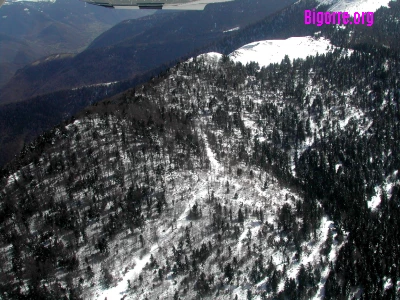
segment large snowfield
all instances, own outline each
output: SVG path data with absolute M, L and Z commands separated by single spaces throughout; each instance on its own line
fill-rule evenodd
M 235 62 L 239 62 L 246 64 L 252 61 L 256 61 L 261 66 L 266 66 L 272 63 L 280 63 L 287 54 L 290 60 L 298 58 L 306 58 L 307 56 L 326 53 L 332 46 L 329 40 L 322 38 L 317 39 L 310 36 L 303 37 L 292 37 L 285 40 L 269 40 L 254 42 L 244 46 L 231 53 L 230 56 Z

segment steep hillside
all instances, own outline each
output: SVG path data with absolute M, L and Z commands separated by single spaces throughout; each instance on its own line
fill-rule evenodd
M 101 81 L 101 83 L 116 81 L 107 76 L 111 74 L 138 67 L 138 64 L 128 64 L 129 59 L 140 60 L 139 65 L 145 65 L 148 61 L 156 66 L 155 61 L 160 59 L 159 52 L 162 47 L 172 46 L 169 51 L 183 44 L 174 41 L 179 40 L 179 33 L 167 43 L 145 51 L 150 46 L 155 29 L 165 32 L 164 28 L 168 28 L 168 22 L 172 22 L 174 18 L 180 19 L 174 14 L 170 13 L 145 17 L 142 22 L 138 20 L 131 20 L 122 23 L 115 27 L 115 40 L 106 32 L 94 45 L 100 41 L 121 44 L 119 48 L 110 45 L 110 49 L 104 48 L 96 48 L 89 50 L 89 54 L 82 53 L 74 58 L 75 63 L 80 71 L 65 79 L 65 84 L 74 80 L 87 72 L 92 72 L 81 80 L 87 85 L 91 77 L 95 77 L 99 80 L 104 77 L 109 78 L 109 81 Z M 83 107 L 81 106 L 71 107 L 65 110 L 63 105 L 59 106 L 58 111 L 54 105 L 54 101 L 60 101 L 61 94 L 77 98 L 76 103 L 87 103 L 87 100 L 81 98 L 82 94 L 75 91 L 62 90 L 61 91 L 30 98 L 18 105 L 12 104 L 0 106 L 0 114 L 7 116 L 7 122 L 3 122 L 0 128 L 1 133 L 0 166 L 3 166 L 22 149 L 22 145 L 31 141 L 35 136 L 64 120 L 53 118 L 57 116 L 69 117 Z M 34 78 L 36 82 L 51 87 L 52 81 L 46 81 L 56 69 L 61 69 L 66 65 L 72 64 L 70 57 L 63 60 L 39 60 L 35 65 L 20 72 L 15 76 L 21 79 L 18 84 L 8 86 L 7 93 L 12 94 L 17 94 L 30 89 L 35 90 L 38 86 L 29 86 L 30 78 Z M 269 27 L 263 29 L 263 36 L 272 38 L 280 35 L 286 36 L 287 25 L 293 20 L 293 16 L 300 16 L 306 6 L 297 4 L 294 8 L 285 8 L 281 12 L 277 12 L 275 17 L 257 22 L 258 26 L 262 28 L 264 23 L 273 24 L 280 18 L 280 25 L 279 30 Z M 137 48 L 144 50 L 140 55 L 140 51 L 133 57 L 124 43 L 124 38 L 128 33 L 141 41 Z M 294 26 L 297 30 L 298 35 L 306 33 L 312 33 L 317 29 L 304 26 L 300 17 L 299 22 Z M 98 62 L 103 52 L 109 53 L 104 62 L 114 61 L 117 65 L 110 64 L 101 72 L 94 71 L 103 64 Z M 40 107 L 43 107 L 40 114 L 36 114 L 37 121 L 32 122 L 23 120 L 33 120 L 28 111 L 35 111 L 32 107 L 36 101 L 41 102 Z M 92 85 L 89 98 L 93 101 L 98 101 L 107 95 L 101 92 L 97 93 Z M 185 29 L 186 37 L 190 40 L 190 44 L 184 44 L 182 48 L 192 47 L 194 43 L 189 31 Z M 157 64 L 158 72 L 174 64 L 177 60 L 173 59 L 161 67 Z M 246 35 L 246 39 L 252 42 L 258 39 L 258 34 L 251 33 Z M 154 76 L 158 74 L 148 70 L 140 77 L 146 80 L 150 78 L 149 74 Z M 192 54 L 186 53 L 184 59 L 204 52 L 196 49 Z M 238 45 L 234 50 L 242 46 L 241 39 L 239 35 L 233 44 Z M 120 89 L 110 89 L 106 92 L 111 96 L 114 90 L 116 93 L 124 91 Z M 123 80 L 122 85 L 128 82 L 137 83 L 137 75 L 134 79 Z M 123 52 L 130 56 L 128 60 L 121 60 Z M 96 51 L 100 56 L 92 56 L 90 51 Z M 237 31 L 249 33 L 246 27 Z M 42 124 L 40 131 L 36 128 L 36 124 Z M 151 30 L 152 34 L 149 38 L 147 30 Z M 168 33 L 173 36 L 174 28 Z M 105 72 L 112 67 L 112 73 Z M 7 96 L 4 101 L 12 101 Z M 311 2 L 313 6 L 318 4 L 315 2 Z M 29 103 L 32 99 L 36 99 L 33 103 Z M 10 116 L 25 116 L 24 118 Z M 208 22 L 203 26 L 209 26 Z M 233 34 L 232 30 L 227 34 Z M 251 40 L 251 34 L 255 36 Z
M 325 27 L 313 36 L 247 44 L 229 55 L 210 53 L 181 62 L 148 82 L 86 108 L 74 117 L 26 145 L 20 155 L 2 173 L 0 184 L 0 294 L 5 299 L 246 299 L 398 299 L 400 295 L 400 277 L 398 263 L 400 256 L 400 142 L 400 53 L 395 46 L 378 45 L 376 38 L 359 44 L 367 35 L 364 31 L 351 31 L 357 38 L 349 37 L 347 29 Z M 386 35 L 399 5 L 394 1 L 388 9 L 379 9 L 376 14 L 384 22 L 376 28 Z M 235 41 L 232 36 L 221 44 L 227 49 L 246 37 L 239 31 Z M 273 25 L 270 19 L 259 24 L 258 32 Z M 280 62 L 275 49 L 288 54 Z M 261 62 L 248 63 L 250 55 Z M 242 32 L 253 32 L 257 27 L 251 26 Z M 284 17 L 295 16 L 292 8 Z M 98 86 L 101 92 L 112 84 Z M 301 50 L 293 53 L 294 44 Z M 267 60 L 265 48 L 271 53 Z
M 244 65 L 231 61 L 227 56 L 204 55 L 179 64 L 164 75 L 125 93 L 87 108 L 71 121 L 44 135 L 27 147 L 2 180 L 1 209 L 2 272 L 1 293 L 12 299 L 22 294 L 31 299 L 50 297 L 61 299 L 64 295 L 70 299 L 194 299 L 337 299 L 341 298 L 396 299 L 400 287 L 396 264 L 400 256 L 398 190 L 400 106 L 398 88 L 400 54 L 392 50 L 371 48 L 366 52 L 334 49 L 325 54 L 292 60 L 287 57 L 280 63 L 261 68 L 255 63 Z
M 88 105 L 95 103 L 105 98 L 122 92 L 133 86 L 147 81 L 153 76 L 157 76 L 166 67 L 161 67 L 150 71 L 141 76 L 137 76 L 129 80 L 113 83 L 107 83 L 56 92 L 31 98 L 21 102 L 7 104 L 0 107 L 0 143 L 2 147 L 0 149 L 0 166 L 4 167 L 7 163 L 11 162 L 13 158 L 17 157 L 24 145 L 29 143 L 36 137 L 57 125 L 62 121 L 70 118 Z
M 249 268 L 256 271 L 249 280 L 258 282 L 269 274 L 275 276 L 272 291 L 282 290 L 286 272 L 296 276 L 300 261 L 312 262 L 324 244 L 330 222 L 318 212 L 313 223 L 315 241 L 310 244 L 297 236 L 296 242 L 308 249 L 303 258 L 295 255 L 292 229 L 294 218 L 291 211 L 302 202 L 302 197 L 260 166 L 249 164 L 245 148 L 251 151 L 253 136 L 251 128 L 246 129 L 245 123 L 252 124 L 253 117 L 247 112 L 243 119 L 237 114 L 236 129 L 226 136 L 220 128 L 231 109 L 237 110 L 238 103 L 226 103 L 222 94 L 228 87 L 230 97 L 236 97 L 233 85 L 240 84 L 245 95 L 252 90 L 241 78 L 239 82 L 223 79 L 232 71 L 230 62 L 220 64 L 200 58 L 198 62 L 185 63 L 174 69 L 168 75 L 138 89 L 88 109 L 75 121 L 38 140 L 34 147 L 28 147 L 20 162 L 24 175 L 17 173 L 4 181 L 4 209 L 14 211 L 15 207 L 8 199 L 25 198 L 14 185 L 36 185 L 35 191 L 28 192 L 30 201 L 18 205 L 27 223 L 15 231 L 7 229 L 8 212 L 4 215 L 3 240 L 12 244 L 14 263 L 9 266 L 16 277 L 29 279 L 29 298 L 40 298 L 51 291 L 53 297 L 60 297 L 64 292 L 73 298 L 82 293 L 85 299 L 112 297 L 121 289 L 133 299 L 148 297 L 172 298 L 177 291 L 184 296 L 232 292 L 245 296 Z M 118 282 L 120 275 L 132 281 L 127 291 L 118 284 L 114 290 L 104 290 Z M 141 292 L 141 288 L 152 284 L 154 289 Z M 45 278 L 49 285 L 44 290 L 40 281 Z M 44 213 L 43 217 L 37 216 L 37 204 Z M 258 293 L 266 283 L 259 282 L 261 289 L 254 288 L 253 292 Z M 33 234 L 38 238 L 34 238 L 27 244 L 25 239 Z M 30 259 L 26 256 L 30 249 L 36 252 Z M 13 267 L 17 260 L 21 263 L 19 271 Z M 213 87 L 208 83 L 222 76 Z M 4 290 L 10 291 L 12 285 L 3 286 Z M 321 271 L 327 266 L 326 262 L 320 265 Z M 248 107 L 244 97 L 242 107 Z M 70 279 L 64 278 L 65 272 L 69 273 Z M 46 199 L 40 196 L 46 190 Z M 76 281 L 82 275 L 83 282 Z M 268 237 L 269 243 L 261 242 Z M 156 267 L 154 281 L 152 273 Z M 225 110 L 220 109 L 224 102 Z

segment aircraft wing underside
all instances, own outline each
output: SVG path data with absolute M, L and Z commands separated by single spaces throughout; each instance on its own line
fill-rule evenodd
M 122 0 L 83 0 L 90 4 L 111 8 L 122 9 L 156 9 L 179 10 L 203 10 L 207 4 L 214 3 L 228 2 L 234 0 L 166 0 L 162 1 L 158 0 Z

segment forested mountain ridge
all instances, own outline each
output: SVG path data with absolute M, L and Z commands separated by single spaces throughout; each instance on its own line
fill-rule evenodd
M 20 70 L 8 84 L 0 92 L 0 117 L 7 116 L 0 123 L 0 168 L 6 165 L 22 148 L 24 144 L 31 142 L 33 138 L 50 129 L 83 108 L 82 103 L 89 104 L 125 90 L 118 88 L 129 83 L 133 85 L 144 82 L 178 61 L 183 61 L 193 56 L 206 52 L 203 48 L 213 41 L 233 33 L 230 29 L 241 27 L 254 22 L 269 14 L 279 14 L 281 9 L 291 4 L 294 0 L 276 1 L 242 0 L 223 4 L 213 5 L 202 12 L 158 13 L 139 20 L 127 20 L 114 27 L 97 38 L 87 50 L 77 55 L 60 56 L 56 59 L 42 59 Z M 118 81 L 105 91 L 99 86 L 99 93 L 93 85 L 108 83 Z M 104 13 L 104 8 L 96 7 Z M 40 113 L 36 111 L 40 105 Z M 64 97 L 68 103 L 64 104 Z
M 398 265 L 400 250 L 399 232 L 400 100 L 400 54 L 396 47 L 378 46 L 375 41 L 354 45 L 354 50 L 344 49 L 350 42 L 340 30 L 322 30 L 321 34 L 338 44 L 325 54 L 291 61 L 287 56 L 282 62 L 261 68 L 255 63 L 243 65 L 215 53 L 200 56 L 178 64 L 145 84 L 91 106 L 25 147 L 19 158 L 9 165 L 0 182 L 0 293 L 7 299 L 201 299 L 398 299 L 400 295 L 400 277 Z
M 11 173 L 3 178 L 1 195 L 2 279 L 1 292 L 9 298 L 92 299 L 125 295 L 131 299 L 190 299 L 194 298 L 243 299 L 307 299 L 311 297 L 340 298 L 395 299 L 398 289 L 399 225 L 398 187 L 399 149 L 398 139 L 400 110 L 398 85 L 400 56 L 397 51 L 371 48 L 366 52 L 335 49 L 327 54 L 292 61 L 288 59 L 261 69 L 254 63 L 245 66 L 234 63 L 227 57 L 202 56 L 178 65 L 149 83 L 88 108 L 71 121 L 43 136 L 25 150 Z

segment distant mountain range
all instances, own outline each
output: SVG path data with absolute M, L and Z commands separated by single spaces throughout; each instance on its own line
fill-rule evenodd
M 209 4 L 204 11 L 170 12 L 160 12 L 142 19 L 124 21 L 100 36 L 84 51 L 71 58 L 43 61 L 27 66 L 19 71 L 0 91 L 0 104 L 19 101 L 34 96 L 64 89 L 105 82 L 117 81 L 132 77 L 189 53 L 223 37 L 233 32 L 223 32 L 236 27 L 242 27 L 261 19 L 270 14 L 291 4 L 293 0 L 280 1 L 276 0 L 265 1 L 249 0 L 241 0 L 220 4 Z M 103 8 L 102 14 L 110 11 Z M 48 28 L 49 33 L 56 29 Z
M 135 18 L 153 13 L 149 11 L 107 11 L 101 8 L 88 5 L 76 0 L 61 0 L 52 2 L 8 2 L 0 8 L 0 87 L 6 83 L 14 74 L 16 70 L 43 57 L 58 53 L 77 53 L 81 51 L 96 37 L 122 20 Z

